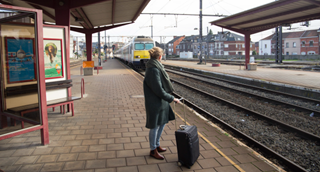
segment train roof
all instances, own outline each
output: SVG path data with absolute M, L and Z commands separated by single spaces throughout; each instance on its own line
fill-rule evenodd
M 143 36 L 139 36 L 135 37 L 133 41 L 136 42 L 153 42 L 153 39 L 151 37 Z

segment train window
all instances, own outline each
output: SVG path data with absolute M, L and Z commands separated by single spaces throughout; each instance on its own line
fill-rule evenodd
M 144 44 L 142 43 L 136 43 L 135 46 L 135 50 L 144 50 Z
M 145 49 L 148 50 L 152 48 L 153 48 L 154 44 L 152 43 L 146 43 L 145 45 Z

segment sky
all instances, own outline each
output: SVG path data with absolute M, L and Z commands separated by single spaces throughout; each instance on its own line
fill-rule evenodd
M 173 36 L 180 36 L 199 35 L 199 30 L 195 30 L 195 28 L 199 28 L 199 16 L 184 16 L 182 15 L 176 16 L 152 15 L 153 29 L 153 36 L 155 41 L 166 43 L 173 39 Z M 269 3 L 274 2 L 274 0 L 202 0 L 202 4 L 203 14 L 214 14 L 231 15 L 251 9 Z M 142 13 L 174 13 L 195 14 L 199 14 L 200 0 L 151 0 Z M 126 37 L 136 36 L 140 35 L 151 36 L 151 16 L 147 15 L 141 14 L 134 23 L 124 26 L 106 31 L 106 36 L 110 36 L 111 43 L 115 41 L 126 42 L 131 38 Z M 222 17 L 213 17 L 202 17 L 203 36 L 207 34 L 207 28 L 212 30 L 214 35 L 215 34 L 223 29 L 221 27 L 213 26 L 208 22 L 220 19 Z M 293 30 L 288 30 L 288 28 L 283 28 L 283 32 L 301 31 L 305 30 L 318 29 L 320 28 L 320 20 L 310 21 L 310 27 L 300 26 L 300 23 L 292 25 Z M 256 34 L 251 35 L 251 41 L 256 42 L 274 33 L 274 29 L 270 29 Z M 74 36 L 79 36 L 79 40 L 84 39 L 84 35 L 76 32 L 70 32 Z M 97 41 L 97 34 L 93 34 L 93 42 Z M 104 38 L 105 32 L 101 32 L 99 35 Z M 102 38 L 101 42 L 106 39 Z M 162 39 L 159 39 L 161 35 Z

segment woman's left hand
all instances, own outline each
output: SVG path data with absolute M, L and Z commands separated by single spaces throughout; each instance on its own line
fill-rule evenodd
M 176 103 L 180 103 L 180 100 L 176 98 L 175 97 L 173 101 Z

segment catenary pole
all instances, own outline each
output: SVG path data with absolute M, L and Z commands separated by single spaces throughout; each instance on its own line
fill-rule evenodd
M 200 52 L 199 61 L 200 59 L 199 64 L 203 63 L 202 62 L 202 54 L 203 56 L 202 47 L 202 0 L 200 0 L 200 5 L 199 18 L 200 22 L 198 23 L 200 24 L 199 29 L 200 27 L 199 31 L 199 35 L 200 39 L 199 43 L 200 47 Z

